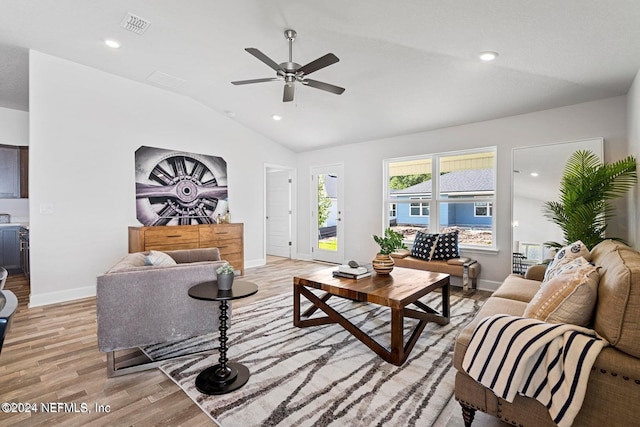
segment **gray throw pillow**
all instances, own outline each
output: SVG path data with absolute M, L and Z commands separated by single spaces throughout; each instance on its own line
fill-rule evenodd
M 170 256 L 164 252 L 151 250 L 148 256 L 146 256 L 144 261 L 146 265 L 158 266 L 165 267 L 172 266 L 177 264 L 175 260 Z

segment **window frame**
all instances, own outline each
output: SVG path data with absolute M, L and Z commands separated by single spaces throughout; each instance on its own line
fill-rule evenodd
M 420 201 L 414 201 L 409 203 L 409 217 L 424 218 L 430 218 L 430 207 L 429 203 L 427 203 Z M 413 214 L 412 212 L 413 208 L 418 208 L 420 214 Z M 409 197 L 409 200 L 420 200 L 420 197 Z M 427 213 L 425 215 L 422 211 L 426 208 Z M 396 213 L 397 211 L 397 205 L 396 207 Z
M 493 203 L 491 202 L 481 201 L 479 202 L 474 202 L 474 217 L 485 218 L 493 218 Z M 486 207 L 486 211 L 487 213 L 485 215 L 481 215 L 477 213 L 477 208 L 479 207 Z M 479 204 L 483 204 L 485 206 L 478 206 Z
M 397 213 L 399 204 L 408 204 L 410 217 L 419 217 L 410 214 L 411 204 L 427 204 L 429 211 L 429 224 L 424 227 L 431 233 L 440 233 L 440 216 L 442 203 L 474 203 L 474 217 L 475 215 L 475 203 L 483 202 L 491 205 L 491 215 L 482 218 L 491 218 L 491 245 L 478 245 L 461 242 L 459 246 L 466 249 L 496 251 L 498 238 L 497 231 L 496 205 L 497 201 L 497 171 L 498 155 L 496 146 L 435 153 L 403 157 L 383 159 L 383 230 L 390 225 L 389 206 L 395 204 Z M 468 195 L 462 195 L 454 199 L 442 197 L 440 193 L 440 158 L 487 152 L 492 152 L 494 160 L 493 170 L 494 188 L 492 194 Z M 430 197 L 408 197 L 405 202 L 391 196 L 389 167 L 392 163 L 431 159 L 431 188 Z M 425 215 L 420 217 L 427 218 Z

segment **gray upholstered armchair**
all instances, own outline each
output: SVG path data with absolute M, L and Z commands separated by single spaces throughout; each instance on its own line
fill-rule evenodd
M 196 284 L 215 279 L 215 271 L 223 262 L 217 248 L 165 251 L 171 258 L 170 262 L 152 266 L 144 265 L 148 252 L 133 253 L 126 256 L 104 274 L 97 278 L 97 324 L 98 346 L 100 351 L 108 353 L 108 376 L 120 375 L 154 367 L 159 363 L 148 363 L 120 368 L 116 368 L 115 351 L 172 341 L 201 335 L 217 331 L 219 323 L 219 306 L 211 302 L 194 299 L 188 296 L 188 289 Z
M 6 290 L 0 290 L 0 352 L 1 352 L 4 342 L 5 337 L 8 332 L 12 322 L 13 317 L 18 307 L 18 302 L 17 298 L 13 292 Z

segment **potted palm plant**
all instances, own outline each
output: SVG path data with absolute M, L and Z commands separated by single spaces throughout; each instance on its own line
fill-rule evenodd
M 637 184 L 636 159 L 632 156 L 610 164 L 604 164 L 593 152 L 586 150 L 580 150 L 573 153 L 567 162 L 561 179 L 559 200 L 546 202 L 543 206 L 543 214 L 550 220 L 559 226 L 563 232 L 564 242 L 545 242 L 546 247 L 559 248 L 580 240 L 590 249 L 604 239 L 608 221 L 613 218 L 615 210 L 611 201 L 621 196 Z M 606 236 L 610 238 L 622 241 L 622 239 Z
M 390 255 L 391 253 L 400 248 L 406 249 L 406 247 L 402 241 L 403 239 L 403 234 L 396 232 L 389 228 L 384 231 L 384 236 L 378 236 L 374 235 L 372 236 L 374 240 L 381 248 L 372 262 L 372 266 L 377 274 L 388 274 L 393 270 L 394 262 Z

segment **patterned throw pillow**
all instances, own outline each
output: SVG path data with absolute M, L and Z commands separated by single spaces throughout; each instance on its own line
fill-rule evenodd
M 428 261 L 429 261 L 435 248 L 435 243 L 438 237 L 438 234 L 430 234 L 418 231 L 413 245 L 411 249 L 410 256 Z
M 590 253 L 587 247 L 580 241 L 577 241 L 560 249 L 548 266 L 545 272 L 543 283 L 553 278 L 564 265 L 580 257 L 586 258 L 584 259 L 588 261 L 590 260 Z
M 166 267 L 176 265 L 176 261 L 170 256 L 164 252 L 151 250 L 149 254 L 145 257 L 144 261 L 145 265 L 149 265 Z
M 582 326 L 590 325 L 597 298 L 597 289 L 600 277 L 596 267 L 586 261 L 581 266 L 558 274 L 544 284 L 528 304 L 523 316 L 551 323 L 567 323 Z
M 458 244 L 458 230 L 448 233 L 439 234 L 437 240 L 433 254 L 431 258 L 433 260 L 446 260 L 459 257 Z

